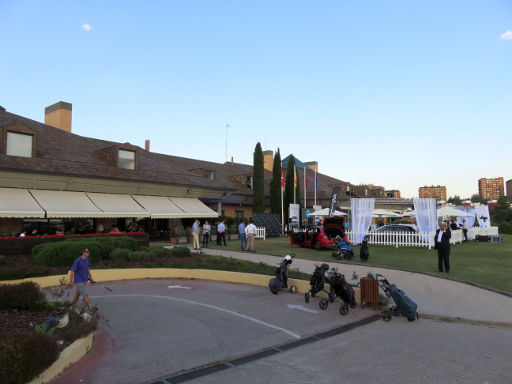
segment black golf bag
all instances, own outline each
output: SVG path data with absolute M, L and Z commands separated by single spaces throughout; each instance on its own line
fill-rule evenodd
M 339 297 L 346 304 L 351 306 L 352 308 L 356 306 L 355 292 L 351 285 L 345 280 L 344 275 L 338 273 L 338 274 L 334 275 L 332 279 L 332 285 L 335 295 Z
M 305 293 L 305 302 L 308 303 L 311 295 L 313 298 L 318 292 L 322 291 L 329 295 L 329 293 L 324 288 L 325 274 L 329 269 L 329 265 L 325 263 L 321 265 L 315 265 L 315 269 L 312 276 L 310 280 L 310 285 L 311 287 L 309 291 Z
M 279 290 L 288 288 L 287 282 L 288 278 L 287 271 L 289 266 L 292 262 L 292 258 L 296 255 L 287 255 L 282 261 L 279 267 L 276 269 L 274 278 L 270 279 L 269 284 L 269 290 L 274 294 L 278 294 Z M 290 287 L 290 292 L 295 293 L 297 289 L 294 285 Z
M 360 258 L 361 262 L 365 262 L 368 261 L 369 256 L 368 237 L 366 236 L 362 242 L 361 244 L 360 251 Z
M 377 281 L 380 287 L 385 293 L 388 298 L 395 304 L 382 313 L 383 321 L 390 321 L 393 316 L 398 316 L 400 315 L 406 317 L 408 321 L 413 321 L 418 318 L 417 304 L 413 301 L 401 290 L 394 284 L 390 284 L 385 277 L 379 274 L 370 276 Z

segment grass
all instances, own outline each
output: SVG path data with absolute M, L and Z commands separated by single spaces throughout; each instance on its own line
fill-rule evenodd
M 411 271 L 427 273 L 479 284 L 507 292 L 512 292 L 512 235 L 503 235 L 504 243 L 480 243 L 472 242 L 452 245 L 450 257 L 451 270 L 449 274 L 437 272 L 437 251 L 433 249 L 410 247 L 370 246 L 370 255 L 368 265 L 410 270 Z M 256 240 L 255 248 L 258 253 L 281 256 L 295 252 L 296 257 L 312 260 L 333 261 L 330 250 L 318 250 L 290 245 L 289 238 L 274 238 L 265 240 Z M 240 241 L 228 241 L 227 246 L 210 245 L 214 249 L 223 249 L 235 251 L 240 251 Z M 348 264 L 359 264 L 359 246 L 354 246 L 355 261 L 342 261 Z

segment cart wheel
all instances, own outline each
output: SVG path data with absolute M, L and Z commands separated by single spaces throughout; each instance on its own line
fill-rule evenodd
M 397 306 L 391 306 L 389 310 L 392 316 L 397 316 L 399 315 L 398 308 Z
M 309 303 L 310 297 L 310 295 L 307 291 L 304 295 L 305 302 L 308 303 Z
M 419 313 L 416 312 L 416 318 L 418 321 L 419 317 Z
M 339 260 L 343 259 L 342 258 L 342 255 L 339 253 L 337 253 L 336 259 Z
M 316 250 L 320 250 L 321 249 L 321 245 L 319 241 L 316 241 L 315 244 L 315 248 Z
M 337 252 L 332 252 L 332 257 L 337 258 Z
M 415 320 L 416 319 L 416 315 L 409 315 L 411 316 L 407 317 L 407 320 L 411 322 Z
M 392 315 L 391 315 L 390 311 L 383 311 L 382 314 L 382 319 L 387 322 L 388 322 L 392 319 Z
M 289 289 L 292 294 L 295 294 L 297 291 L 297 287 L 295 285 L 291 285 Z
M 349 312 L 349 308 L 344 302 L 340 307 L 339 311 L 342 316 L 344 316 L 348 314 Z
M 356 302 L 352 302 L 351 304 L 350 302 L 350 306 L 351 308 L 355 308 L 357 304 Z
M 322 299 L 319 303 L 319 308 L 322 310 L 326 310 L 328 306 L 328 300 L 324 299 Z
M 331 297 L 329 297 L 329 302 L 332 303 L 334 302 L 335 297 L 333 296 Z

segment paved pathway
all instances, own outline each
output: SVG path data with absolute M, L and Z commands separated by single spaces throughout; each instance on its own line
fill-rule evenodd
M 328 262 L 331 267 L 336 266 L 350 280 L 354 271 L 359 277 L 366 276 L 368 272 L 379 273 L 385 276 L 390 283 L 394 283 L 418 304 L 418 313 L 423 314 L 459 318 L 476 321 L 503 323 L 512 326 L 512 297 L 452 280 L 416 273 L 397 270 L 359 265 Z M 231 251 L 213 248 L 208 248 L 208 254 L 218 255 L 259 262 L 264 262 L 271 265 L 278 265 L 282 258 L 263 254 Z M 309 274 L 313 273 L 315 261 L 295 258 L 291 267 Z

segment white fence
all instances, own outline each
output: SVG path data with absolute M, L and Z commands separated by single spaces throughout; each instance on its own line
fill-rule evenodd
M 260 238 L 261 239 L 265 240 L 266 238 L 266 228 L 264 227 L 257 227 L 256 234 L 256 239 Z
M 434 241 L 435 232 L 427 233 L 388 232 L 371 232 L 359 233 L 351 231 L 347 231 L 346 234 L 350 243 L 359 245 L 365 236 L 368 236 L 368 243 L 376 245 L 389 245 L 397 247 L 403 246 L 422 247 L 428 247 L 429 249 L 434 247 L 435 239 Z M 483 228 L 479 227 L 468 228 L 468 240 L 472 241 L 479 235 L 498 236 L 498 227 L 487 227 Z M 464 240 L 463 230 L 455 230 L 451 232 L 450 244 L 462 243 Z

